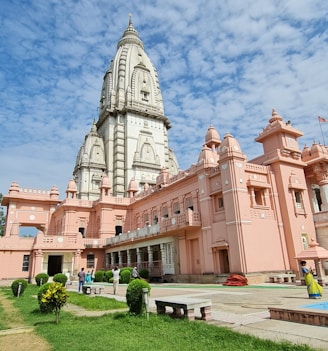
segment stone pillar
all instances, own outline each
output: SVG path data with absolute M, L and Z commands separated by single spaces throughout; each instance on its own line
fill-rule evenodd
M 127 264 L 129 268 L 131 265 L 131 250 L 129 249 L 127 249 Z
M 328 180 L 323 180 L 319 182 L 320 190 L 321 202 L 322 200 L 321 209 L 323 211 L 328 211 Z
M 322 262 L 318 259 L 319 260 L 314 260 L 318 283 L 322 286 L 325 286 L 325 275 L 324 270 L 322 264 Z
M 42 249 L 41 251 L 40 249 L 34 252 L 34 262 L 32 272 L 32 277 L 35 277 L 37 274 L 42 273 L 43 255 Z
M 320 211 L 319 209 L 319 205 L 318 203 L 315 189 L 312 188 L 312 197 L 311 197 L 313 209 L 314 212 L 318 212 Z
M 139 246 L 137 249 L 136 247 L 137 259 L 137 266 L 139 269 L 139 267 L 141 263 L 141 252 Z
M 251 186 L 250 188 L 251 198 L 251 206 L 254 207 L 252 206 L 256 205 L 255 194 L 254 189 L 255 188 Z
M 82 267 L 81 266 L 81 252 L 82 254 L 81 249 L 80 251 L 79 249 L 74 252 L 74 276 L 78 274 L 78 273 Z
M 198 213 L 199 212 L 198 203 L 198 189 L 197 191 L 193 191 L 192 194 L 193 208 L 194 212 Z
M 161 243 L 160 246 L 161 257 L 162 265 L 162 274 L 164 275 L 166 273 L 165 270 L 167 260 L 166 257 L 166 253 L 165 244 Z
M 298 261 L 299 270 L 300 274 L 300 279 L 301 285 L 306 285 L 305 283 L 304 274 L 302 270 L 302 268 L 301 261 Z
M 110 253 L 111 261 L 111 268 L 114 268 L 115 264 L 115 253 L 113 252 Z
M 122 267 L 122 256 L 123 256 L 121 251 L 118 252 L 119 263 L 119 267 Z
M 153 272 L 153 248 L 150 246 L 147 247 L 148 253 L 148 265 L 149 273 Z

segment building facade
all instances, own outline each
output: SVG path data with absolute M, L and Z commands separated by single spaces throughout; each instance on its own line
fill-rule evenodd
M 82 266 L 89 270 L 110 269 L 115 265 L 149 269 L 151 278 L 163 281 L 196 282 L 219 282 L 231 273 L 243 274 L 252 282 L 266 281 L 271 272 L 300 272 L 295 256 L 308 247 L 312 238 L 328 250 L 328 148 L 315 144 L 300 151 L 298 140 L 302 134 L 274 110 L 255 141 L 263 144 L 263 154 L 248 162 L 238 142 L 230 133 L 221 138 L 217 130 L 209 125 L 197 160 L 185 171 L 180 170 L 173 152 L 168 146 L 167 132 L 171 124 L 165 115 L 156 71 L 144 51 L 144 47 L 130 19 L 128 27 L 119 42 L 116 55 L 105 75 L 101 94 L 99 118 L 86 136 L 77 158 L 73 178 L 68 183 L 65 200 L 59 200 L 58 188 L 54 187 L 49 191 L 22 189 L 16 182 L 12 183 L 2 202 L 7 208 L 5 235 L 0 238 L 0 279 L 26 278 L 33 279 L 40 271 L 52 275 L 61 272 L 75 276 Z M 19 232 L 20 225 L 38 228 L 36 237 L 20 237 Z

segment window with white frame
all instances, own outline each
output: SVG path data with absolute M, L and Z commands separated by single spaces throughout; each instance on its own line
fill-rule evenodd
M 94 254 L 88 254 L 87 257 L 87 268 L 94 268 L 95 266 L 95 261 Z
M 303 209 L 302 192 L 300 191 L 294 191 L 295 199 L 295 204 L 297 209 Z
M 23 272 L 27 272 L 29 269 L 29 265 L 30 255 L 24 255 L 23 258 L 22 270 Z

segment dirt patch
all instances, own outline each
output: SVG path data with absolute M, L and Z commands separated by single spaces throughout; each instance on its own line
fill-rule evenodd
M 8 329 L 0 331 L 0 349 L 8 351 L 25 351 L 29 350 L 38 351 L 46 351 L 51 350 L 51 348 L 47 341 L 35 334 L 32 327 L 25 325 L 23 320 L 18 310 L 13 306 L 12 301 L 8 300 L 0 291 L 0 304 L 4 310 L 4 314 L 0 317 L 3 318 Z

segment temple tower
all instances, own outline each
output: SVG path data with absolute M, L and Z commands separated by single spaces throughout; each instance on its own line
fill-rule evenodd
M 141 191 L 145 184 L 156 185 L 156 178 L 163 167 L 173 174 L 178 174 L 178 164 L 175 156 L 168 144 L 168 130 L 171 126 L 169 120 L 164 114 L 164 110 L 161 91 L 159 85 L 157 72 L 144 50 L 144 46 L 137 32 L 134 28 L 130 17 L 128 26 L 117 45 L 117 52 L 104 76 L 100 99 L 99 118 L 96 123 L 97 133 L 103 139 L 105 168 L 100 160 L 98 169 L 103 169 L 112 187 L 111 191 L 113 196 L 127 196 L 128 184 L 133 178 Z M 81 178 L 77 168 L 74 174 L 77 184 L 79 193 L 88 198 L 87 184 L 79 182 Z M 91 173 L 88 178 L 93 179 Z

